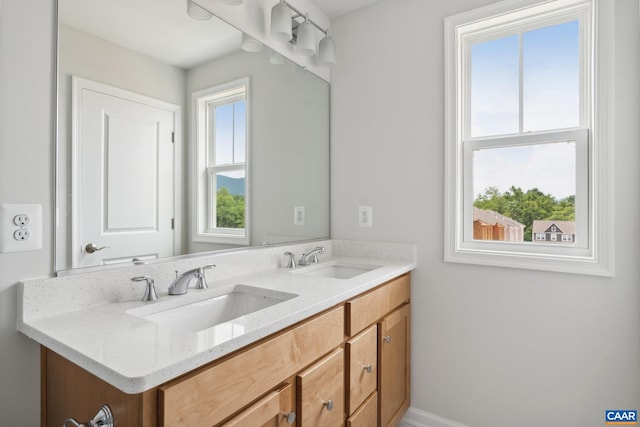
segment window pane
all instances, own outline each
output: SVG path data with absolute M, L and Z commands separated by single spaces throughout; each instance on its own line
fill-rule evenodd
M 575 127 L 579 126 L 579 24 L 577 20 L 523 33 L 523 131 L 529 131 L 548 130 Z
M 471 136 L 475 137 L 515 133 L 519 131 L 519 43 L 517 35 L 472 45 L 471 53 Z
M 555 142 L 549 143 L 506 147 L 478 149 L 473 151 L 474 230 L 474 240 L 495 240 L 532 241 L 542 243 L 575 243 L 576 146 L 575 142 Z M 554 227 L 561 231 L 552 231 Z
M 245 227 L 245 171 L 231 171 L 229 172 L 222 172 L 216 173 L 216 227 L 221 228 L 235 228 L 237 229 Z
M 245 162 L 246 134 L 246 102 L 244 101 L 239 101 L 234 104 L 234 157 L 233 159 L 234 163 L 241 163 Z
M 231 164 L 233 160 L 233 104 L 226 104 L 215 107 L 215 115 L 214 119 L 215 127 L 214 134 L 215 148 L 215 165 Z

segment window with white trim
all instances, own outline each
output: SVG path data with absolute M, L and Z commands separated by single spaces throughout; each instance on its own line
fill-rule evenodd
M 608 195 L 600 190 L 609 184 L 607 128 L 596 121 L 605 103 L 596 95 L 608 91 L 606 84 L 595 75 L 599 39 L 595 38 L 594 28 L 598 25 L 599 0 L 509 0 L 446 19 L 446 170 L 445 261 L 459 262 L 604 275 L 612 275 L 611 256 L 606 252 L 611 242 L 601 238 L 607 233 L 606 211 Z M 542 230 L 534 232 L 532 223 L 553 220 L 574 222 L 575 239 L 558 239 L 554 233 L 550 239 L 556 243 L 533 243 L 546 240 Z M 518 239 L 498 238 L 483 240 L 482 234 L 473 232 L 480 223 L 500 228 L 523 227 Z
M 194 107 L 196 114 L 195 133 L 197 141 L 197 207 L 195 240 L 201 242 L 249 244 L 248 227 L 249 223 L 248 170 L 248 78 L 242 79 L 194 93 Z

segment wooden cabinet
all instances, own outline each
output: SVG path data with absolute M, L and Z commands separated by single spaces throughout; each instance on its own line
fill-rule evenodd
M 58 427 L 67 418 L 90 419 L 105 402 L 111 406 L 117 425 L 136 427 L 174 427 L 200 425 L 234 427 L 284 427 L 290 425 L 331 427 L 336 426 L 365 427 L 397 425 L 409 406 L 409 357 L 410 275 L 406 274 L 236 352 L 143 393 L 131 395 L 124 393 L 64 358 L 43 347 L 42 368 L 42 425 Z
M 396 426 L 409 407 L 410 385 L 410 328 L 409 324 L 410 306 L 406 304 L 383 319 L 378 326 L 379 330 L 379 355 L 380 359 L 379 372 L 380 404 L 380 426 Z
M 346 307 L 346 334 L 352 338 L 345 343 L 349 359 L 348 396 L 347 401 L 348 413 L 351 417 L 347 421 L 347 425 L 361 425 L 359 419 L 367 419 L 373 405 L 370 394 L 376 390 L 377 424 L 369 424 L 383 427 L 396 426 L 409 408 L 410 397 L 409 371 L 410 367 L 409 352 L 410 288 L 410 275 L 404 275 L 347 302 Z M 371 380 L 358 373 L 358 354 L 366 354 L 368 358 L 374 357 L 377 362 L 377 385 L 372 390 L 370 382 L 365 385 L 365 380 Z
M 344 425 L 344 351 L 339 348 L 301 373 L 297 375 L 298 398 L 299 427 L 338 427 Z

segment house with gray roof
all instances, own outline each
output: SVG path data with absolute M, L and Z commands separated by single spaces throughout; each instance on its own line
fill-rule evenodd
M 532 226 L 532 241 L 539 243 L 575 243 L 576 233 L 576 225 L 575 221 L 553 221 L 534 220 Z

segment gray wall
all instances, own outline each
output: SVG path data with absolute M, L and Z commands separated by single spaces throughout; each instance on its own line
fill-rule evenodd
M 46 276 L 51 273 L 53 247 L 52 234 L 53 176 L 53 136 L 54 63 L 53 2 L 49 0 L 2 0 L 0 12 L 0 203 L 38 203 L 44 206 L 44 249 L 39 251 L 7 254 L 0 254 L 0 425 L 10 427 L 39 426 L 39 346 L 16 331 L 16 283 L 21 279 Z
M 640 409 L 640 250 L 638 212 L 640 208 L 639 173 L 639 44 L 638 1 L 615 0 L 616 12 L 614 157 L 616 190 L 614 200 L 616 275 L 612 279 L 587 276 L 443 263 L 444 143 L 444 42 L 443 19 L 447 16 L 487 4 L 493 0 L 452 0 L 444 2 L 417 0 L 386 0 L 335 20 L 332 29 L 340 55 L 332 73 L 332 237 L 417 242 L 419 259 L 413 282 L 412 377 L 413 407 L 476 427 L 527 426 L 603 426 L 604 409 Z M 373 206 L 373 229 L 357 227 L 357 206 Z M 354 174 L 354 158 L 359 166 Z

